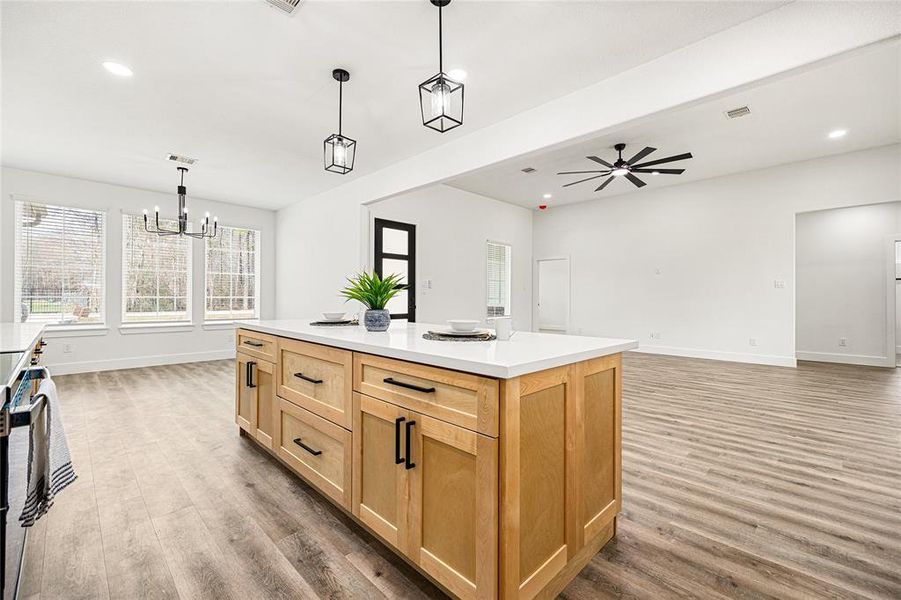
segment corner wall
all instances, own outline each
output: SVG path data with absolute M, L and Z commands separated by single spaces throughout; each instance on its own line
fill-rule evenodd
M 534 216 L 534 259 L 552 256 L 570 255 L 572 272 L 572 333 L 640 339 L 642 351 L 789 366 L 795 365 L 795 213 L 838 207 L 898 201 L 901 197 L 901 146 L 894 145 L 868 150 L 560 207 Z
M 176 195 L 4 167 L 0 171 L 0 320 L 11 321 L 14 315 L 14 206 L 12 195 L 30 197 L 41 202 L 106 211 L 107 216 L 106 255 L 105 329 L 47 333 L 45 361 L 55 374 L 106 370 L 227 358 L 234 356 L 233 326 L 220 324 L 204 325 L 204 255 L 202 242 L 193 242 L 192 325 L 158 332 L 124 333 L 121 329 L 122 250 L 122 212 L 140 214 L 142 209 L 160 205 L 162 213 L 173 212 L 176 207 Z M 200 214 L 207 210 L 218 216 L 222 225 L 250 227 L 261 231 L 261 318 L 273 318 L 275 293 L 275 212 L 189 197 L 190 209 Z M 70 346 L 70 352 L 63 353 L 64 344 Z

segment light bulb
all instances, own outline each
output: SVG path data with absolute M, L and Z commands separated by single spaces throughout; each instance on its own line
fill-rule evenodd
M 612 175 L 617 176 L 621 176 L 629 173 L 629 170 L 625 168 L 617 168 L 612 171 Z
M 344 167 L 346 166 L 347 154 L 345 143 L 343 139 L 339 137 L 334 140 L 333 149 L 333 161 L 336 166 Z
M 450 87 L 443 79 L 439 79 L 431 88 L 431 106 L 432 116 L 446 115 L 450 113 L 451 107 L 451 91 Z
M 188 208 L 186 205 L 184 208 L 184 214 L 187 214 L 188 212 Z

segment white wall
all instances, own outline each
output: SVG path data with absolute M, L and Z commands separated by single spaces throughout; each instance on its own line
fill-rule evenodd
M 512 314 L 514 329 L 527 330 L 531 329 L 531 297 L 532 211 L 444 185 L 436 185 L 368 205 L 370 216 L 417 224 L 417 321 L 438 324 L 452 318 L 485 319 L 487 294 L 486 244 L 488 240 L 510 244 L 512 248 Z M 432 280 L 432 289 L 422 289 L 425 280 Z
M 644 351 L 784 365 L 795 365 L 794 281 L 795 261 L 795 215 L 799 212 L 846 206 L 897 201 L 901 198 L 901 147 L 895 145 L 760 170 L 556 208 L 536 215 L 533 221 L 534 258 L 570 255 L 573 276 L 571 329 L 576 333 L 639 339 Z M 651 333 L 660 333 L 659 339 L 651 339 Z
M 62 334 L 49 334 L 45 360 L 55 373 L 90 371 L 233 357 L 233 330 L 203 326 L 204 270 L 203 242 L 193 242 L 193 327 L 158 333 L 124 333 L 120 331 L 121 311 L 122 212 L 140 213 L 144 209 L 159 205 L 163 214 L 174 214 L 177 200 L 175 193 L 167 194 L 3 167 L 0 171 L 0 306 L 0 320 L 12 320 L 14 316 L 14 203 L 11 196 L 23 196 L 58 205 L 105 210 L 107 215 L 106 253 L 106 329 Z M 189 206 L 197 215 L 207 211 L 217 215 L 222 225 L 250 227 L 261 231 L 261 317 L 273 318 L 275 291 L 275 212 L 188 197 Z M 63 353 L 63 344 L 71 345 L 71 353 Z
M 895 242 L 895 253 L 896 293 L 896 338 L 896 355 L 901 353 L 901 242 Z
M 886 330 L 896 325 L 886 321 L 886 285 L 893 272 L 887 272 L 886 237 L 901 231 L 901 202 L 836 209 L 798 214 L 796 224 L 797 291 L 796 297 L 798 359 L 884 366 L 888 357 L 894 365 L 894 349 L 886 349 Z
M 791 3 L 640 66 L 487 127 L 470 132 L 458 131 L 444 144 L 310 198 L 299 198 L 297 203 L 278 212 L 277 228 L 278 260 L 277 315 L 281 317 L 309 315 L 334 302 L 333 291 L 341 287 L 345 273 L 363 267 L 358 250 L 362 231 L 357 226 L 361 204 L 428 186 L 501 161 L 561 144 L 588 138 L 630 122 L 774 76 L 795 68 L 894 36 L 901 32 L 897 5 L 891 3 L 865 2 L 857 3 Z M 735 61 L 736 56 L 754 56 L 754 60 Z M 654 82 L 654 93 L 647 93 L 649 81 Z

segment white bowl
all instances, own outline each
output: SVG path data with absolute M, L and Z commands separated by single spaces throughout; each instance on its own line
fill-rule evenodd
M 321 313 L 326 320 L 331 321 L 335 321 L 342 320 L 347 312 L 345 311 L 335 311 L 333 312 L 323 312 Z
M 475 320 L 448 320 L 447 322 L 451 327 L 454 331 L 461 332 L 472 332 L 481 321 Z

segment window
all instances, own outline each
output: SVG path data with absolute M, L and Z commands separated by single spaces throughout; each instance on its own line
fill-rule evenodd
M 216 238 L 206 240 L 206 288 L 205 320 L 229 320 L 259 317 L 259 244 L 260 232 L 249 229 L 225 227 L 219 227 L 219 233 Z
M 167 322 L 190 321 L 191 275 L 191 238 L 177 235 L 162 236 L 144 231 L 143 216 L 123 214 L 123 304 L 122 319 L 124 323 L 147 322 Z M 162 227 L 177 229 L 177 224 L 173 221 L 160 220 Z
M 71 325 L 104 323 L 105 213 L 97 211 L 64 207 L 27 201 L 15 201 L 15 317 L 21 322 L 39 322 Z
M 506 316 L 511 315 L 511 281 L 512 247 L 509 245 L 488 241 L 487 246 L 487 317 Z

